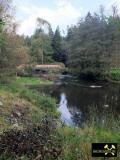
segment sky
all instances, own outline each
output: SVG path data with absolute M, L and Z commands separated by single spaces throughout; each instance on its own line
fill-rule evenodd
M 19 25 L 17 32 L 18 34 L 22 35 L 22 34 L 31 36 L 34 32 L 37 24 L 36 23 L 36 19 L 39 17 L 44 19 L 48 21 L 52 26 L 53 30 L 55 30 L 58 24 L 60 28 L 62 35 L 65 31 L 66 32 L 68 24 L 70 26 L 76 24 L 80 18 L 81 17 L 85 16 L 89 11 L 93 13 L 93 12 L 97 12 L 99 10 L 99 6 L 101 5 L 105 6 L 106 10 L 109 12 L 111 4 L 117 3 L 120 7 L 120 0 L 13 0 L 14 5 L 16 10 L 16 15 L 15 13 L 16 20 Z

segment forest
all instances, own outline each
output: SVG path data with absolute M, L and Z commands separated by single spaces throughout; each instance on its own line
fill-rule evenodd
M 120 85 L 120 12 L 117 5 L 112 5 L 111 8 L 110 14 L 106 14 L 105 7 L 101 5 L 98 12 L 93 13 L 89 12 L 83 17 L 80 17 L 77 23 L 73 25 L 68 25 L 67 29 L 67 33 L 63 35 L 59 26 L 54 30 L 48 21 L 40 17 L 36 18 L 36 27 L 34 32 L 31 36 L 21 35 L 17 34 L 17 30 L 20 26 L 15 20 L 14 6 L 11 0 L 0 0 L 0 160 L 94 160 L 91 156 L 91 144 L 100 142 L 105 143 L 118 143 L 118 160 L 120 159 L 120 118 L 119 107 L 120 103 L 119 99 Z M 58 65 L 62 66 L 62 70 L 55 71 L 51 70 L 47 72 L 44 71 L 37 75 L 33 74 L 34 70 L 33 67 L 39 65 Z M 27 66 L 24 71 L 25 73 L 19 70 L 22 66 Z M 64 117 L 64 112 L 67 112 L 66 117 Z M 61 104 L 64 109 L 61 112 Z M 69 79 L 65 81 L 64 76 Z M 98 160 L 102 160 L 102 158 L 98 158 Z
M 0 29 L 0 41 L 1 51 L 0 53 L 2 58 L 0 60 L 0 74 L 3 74 L 4 69 L 4 74 L 13 73 L 16 67 L 21 64 L 53 64 L 59 62 L 64 63 L 66 67 L 70 71 L 79 74 L 91 75 L 97 77 L 103 77 L 109 75 L 112 71 L 115 72 L 119 68 L 120 48 L 120 16 L 118 11 L 117 6 L 111 6 L 111 15 L 105 15 L 105 10 L 103 6 L 100 6 L 99 13 L 95 13 L 91 14 L 89 11 L 85 17 L 80 19 L 77 24 L 72 26 L 68 26 L 67 34 L 62 37 L 59 26 L 53 31 L 50 23 L 43 19 L 38 17 L 36 21 L 37 21 L 36 30 L 32 36 L 26 36 L 22 35 L 22 36 L 16 34 L 17 27 L 19 27 L 15 21 L 14 23 L 14 16 L 15 15 L 11 14 L 13 6 L 9 1 L 1 1 L 0 20 L 1 18 Z M 118 77 L 119 80 L 119 74 Z

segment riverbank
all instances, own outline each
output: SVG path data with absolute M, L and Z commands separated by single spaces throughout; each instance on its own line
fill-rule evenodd
M 15 81 L 17 83 L 25 85 L 50 85 L 54 83 L 52 82 L 54 81 L 50 80 L 43 78 L 42 79 L 38 77 L 17 77 Z
M 84 72 L 80 72 L 80 70 L 74 69 L 65 68 L 65 71 L 62 73 L 66 74 L 70 74 L 74 76 L 76 76 L 81 79 L 86 80 L 94 80 L 107 81 L 113 83 L 120 83 L 120 68 L 112 68 L 109 70 L 107 70 L 100 74 L 99 72 L 99 74 L 92 72 L 94 73 L 90 72 L 86 73 Z
M 14 80 L 10 83 L 6 85 L 5 84 L 0 86 L 0 96 L 1 108 L 0 106 L 1 111 L 0 126 L 1 126 L 0 129 L 9 128 L 10 128 L 15 125 L 19 125 L 16 119 L 17 117 L 19 122 L 19 116 L 20 118 L 20 128 L 23 124 L 24 126 L 24 123 L 23 118 L 28 119 L 28 124 L 30 120 L 33 123 L 38 121 L 39 124 L 38 118 L 39 119 L 40 119 L 46 115 L 44 114 L 52 114 L 50 115 L 58 114 L 56 111 L 55 105 L 56 105 L 55 99 L 54 99 L 49 96 L 43 95 L 39 93 L 36 91 L 31 90 L 25 87 L 25 85 L 33 85 L 44 84 L 49 85 L 47 84 L 52 84 L 52 81 L 44 81 L 40 79 L 36 78 L 22 78 L 18 77 L 18 78 Z M 22 113 L 23 115 L 24 113 L 24 118 L 23 116 L 21 120 Z M 13 118 L 13 122 L 11 123 L 12 120 Z M 15 114 L 15 118 L 14 116 Z
M 105 143 L 109 142 L 118 143 L 118 160 L 120 157 L 120 134 L 119 130 L 120 118 L 115 122 L 109 124 L 100 125 L 96 124 L 92 121 L 85 125 L 81 128 L 72 128 L 60 123 L 59 120 L 59 114 L 56 108 L 56 101 L 55 99 L 37 92 L 37 91 L 26 88 L 25 89 L 25 85 L 30 84 L 36 85 L 41 84 L 48 84 L 53 83 L 44 80 L 33 78 L 18 78 L 13 81 L 7 85 L 1 85 L 0 90 L 0 103 L 1 101 L 0 110 L 0 116 L 1 114 L 0 123 L 0 131 L 2 135 L 4 130 L 9 131 L 5 134 L 7 141 L 2 141 L 2 143 L 6 143 L 7 147 L 1 150 L 2 154 L 0 160 L 11 160 L 15 159 L 26 160 L 32 160 L 38 158 L 39 160 L 42 155 L 43 160 L 46 158 L 48 160 L 53 160 L 57 159 L 62 160 L 94 160 L 91 156 L 91 143 L 102 142 L 106 142 Z M 24 133 L 28 137 L 23 141 L 17 141 Z M 19 148 L 19 152 L 16 151 L 14 156 L 13 148 L 11 147 L 14 145 Z M 41 122 L 44 118 L 45 124 L 41 126 Z M 35 127 L 36 125 L 40 127 L 40 130 Z M 39 137 L 40 138 L 39 145 L 37 142 Z M 43 138 L 43 146 L 40 146 Z M 22 150 L 21 145 L 24 146 L 24 150 Z M 42 137 L 42 140 L 39 136 L 39 132 Z M 34 148 L 31 148 L 30 149 L 31 143 Z M 8 156 L 6 151 L 10 151 Z M 102 160 L 102 158 L 98 158 L 98 160 Z M 38 146 L 36 149 L 36 142 Z M 17 131 L 20 130 L 21 134 Z M 27 129 L 29 125 L 30 129 Z M 9 137 L 11 134 L 11 140 Z M 33 151 L 31 151 L 35 149 L 36 152 Z M 47 158 L 50 156 L 51 159 Z M 45 127 L 47 129 L 47 133 L 46 131 Z M 54 144 L 57 146 L 55 148 Z M 52 146 L 53 150 L 51 151 Z M 42 133 L 40 132 L 42 129 Z M 23 143 L 24 145 L 20 144 Z
M 108 82 L 112 83 L 116 83 L 120 84 L 120 69 L 119 68 L 115 68 L 113 69 L 112 69 L 108 72 L 105 73 L 105 77 Z
M 32 160 L 37 157 L 41 159 L 49 157 L 52 159 L 61 153 L 61 146 L 60 142 L 58 144 L 59 135 L 57 137 L 57 132 L 53 124 L 58 120 L 59 114 L 56 109 L 56 103 L 55 99 L 50 96 L 45 95 L 41 94 L 36 91 L 31 90 L 25 87 L 25 85 L 34 85 L 43 84 L 49 85 L 52 82 L 48 81 L 50 82 L 41 79 L 35 78 L 18 78 L 7 84 L 1 85 L 0 88 L 0 160 L 11 160 L 15 159 L 15 160 L 19 159 L 23 160 Z M 47 146 L 49 140 L 51 146 Z M 51 154 L 51 147 L 54 148 Z M 60 145 L 57 150 L 57 145 Z M 41 152 L 41 158 L 39 157 Z

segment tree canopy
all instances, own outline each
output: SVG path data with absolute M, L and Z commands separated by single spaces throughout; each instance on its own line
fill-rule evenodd
M 113 67 L 120 67 L 120 62 L 119 64 L 120 58 L 120 30 L 119 32 L 120 26 L 120 17 L 117 13 L 113 12 L 113 15 L 109 16 L 105 16 L 103 11 L 99 13 L 101 14 L 96 13 L 92 14 L 89 12 L 86 16 L 85 18 L 80 19 L 77 25 L 68 28 L 68 32 L 66 37 L 67 49 L 68 59 L 68 63 L 67 63 L 69 68 L 74 69 L 79 73 L 92 74 L 97 75 L 102 74 L 107 70 Z

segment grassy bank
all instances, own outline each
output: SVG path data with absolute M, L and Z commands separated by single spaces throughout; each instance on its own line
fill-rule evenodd
M 54 99 L 49 96 L 43 95 L 35 91 L 25 88 L 23 84 L 28 84 L 35 85 L 42 84 L 43 81 L 37 78 L 17 78 L 10 83 L 6 85 L 5 84 L 0 86 L 0 101 L 2 104 L 0 108 L 1 112 L 0 123 L 0 129 L 8 128 L 12 127 L 13 124 L 14 126 L 14 121 L 16 121 L 16 117 L 19 119 L 20 119 L 18 115 L 22 116 L 23 113 L 24 115 L 24 116 L 20 122 L 20 126 L 23 125 L 24 125 L 24 123 L 23 119 L 28 119 L 28 124 L 30 120 L 32 122 L 30 123 L 38 122 L 39 124 L 39 120 L 47 114 L 50 115 L 55 115 L 57 116 L 58 114 L 55 108 L 56 104 L 55 99 Z M 49 84 L 53 82 L 48 81 L 44 81 L 44 84 Z M 12 117 L 13 118 L 13 122 L 11 124 L 11 117 L 11 116 L 15 115 L 15 117 Z
M 59 118 L 59 114 L 56 110 L 56 103 L 55 99 L 32 90 L 25 88 L 23 84 L 34 84 L 38 84 L 38 80 L 33 78 L 29 79 L 24 78 L 20 78 L 15 80 L 8 85 L 1 85 L 0 90 L 0 102 L 2 103 L 0 107 L 0 130 L 2 137 L 0 140 L 1 144 L 3 144 L 3 149 L 0 148 L 0 160 L 14 160 L 12 159 L 21 160 L 33 160 L 37 159 L 46 160 L 56 160 L 54 159 L 63 160 L 95 160 L 96 158 L 91 158 L 91 143 L 102 142 L 100 143 L 106 142 L 104 143 L 111 142 L 118 143 L 118 160 L 120 159 L 120 119 L 118 119 L 112 123 L 110 123 L 106 128 L 106 124 L 102 125 L 98 125 L 92 122 L 87 123 L 81 128 L 72 128 L 61 124 L 57 119 L 58 116 Z M 45 119 L 44 120 L 44 124 L 41 125 L 41 120 Z M 50 120 L 43 118 L 45 117 L 50 117 Z M 44 85 L 48 83 L 48 81 L 44 81 Z M 101 160 L 104 158 L 97 158 L 97 160 Z M 4 130 L 9 131 L 4 133 L 3 132 Z M 14 145 L 16 146 L 16 150 L 14 150 Z M 40 127 L 34 127 L 38 125 Z M 26 135 L 25 137 L 22 135 Z M 113 160 L 113 158 L 110 159 Z
M 17 77 L 16 82 L 20 84 L 34 85 L 41 85 L 39 84 L 44 85 L 45 83 L 45 85 L 49 84 L 53 84 L 53 81 L 41 79 L 37 77 Z
M 107 70 L 103 72 L 100 74 L 99 74 L 95 72 L 89 72 L 91 71 L 87 72 L 82 72 L 78 69 L 70 69 L 66 68 L 65 71 L 66 73 L 78 76 L 79 77 L 82 79 L 85 79 L 89 81 L 90 80 L 108 80 L 109 82 L 113 82 L 117 83 L 115 82 L 120 82 L 120 68 L 111 68 L 111 69 L 107 71 Z
M 112 69 L 108 72 L 106 72 L 106 76 L 112 81 L 117 81 L 115 82 L 120 81 L 120 69 L 119 68 L 115 68 L 113 69 Z

